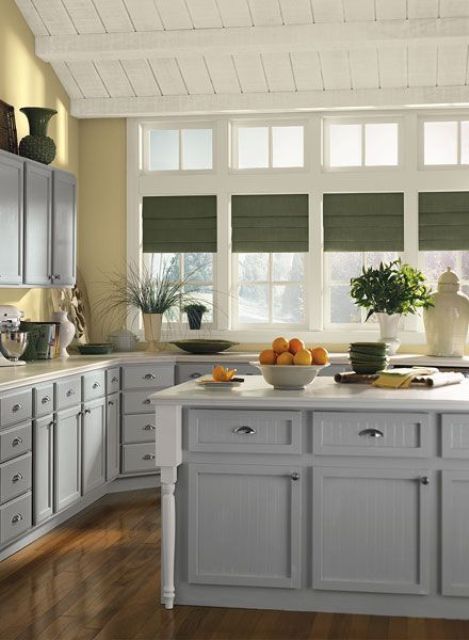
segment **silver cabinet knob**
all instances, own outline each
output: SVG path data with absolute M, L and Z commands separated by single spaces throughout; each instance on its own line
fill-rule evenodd
M 368 428 L 359 432 L 359 436 L 363 437 L 367 436 L 373 438 L 379 438 L 384 437 L 384 433 L 378 429 L 372 428 Z
M 21 521 L 23 520 L 23 518 L 22 514 L 18 513 L 17 513 L 12 517 L 11 522 L 12 524 L 16 524 Z
M 249 426 L 243 425 L 244 426 L 240 426 L 233 429 L 233 433 L 238 434 L 249 435 L 253 435 L 257 433 L 256 429 L 253 429 L 253 428 Z
M 111 380 L 112 383 L 117 383 L 119 381 L 118 377 L 114 376 Z
M 155 426 L 151 424 L 148 424 L 143 427 L 143 430 L 149 431 L 153 431 L 157 429 L 156 428 Z
M 61 275 L 59 274 L 54 274 L 53 277 L 55 279 L 61 279 Z
M 100 387 L 100 383 L 96 381 L 96 382 L 93 383 L 92 388 L 95 389 L 99 388 Z
M 202 375 L 202 374 L 198 372 L 193 372 L 195 373 L 190 374 L 190 378 L 192 379 L 196 379 L 201 377 Z
M 108 401 L 108 406 L 113 406 L 114 404 L 115 403 L 111 400 Z
M 291 480 L 296 481 L 298 481 L 300 478 L 300 474 L 297 472 L 292 472 L 290 476 Z
M 56 424 L 55 420 L 54 420 L 50 422 L 48 426 L 51 428 L 55 426 Z
M 15 483 L 23 479 L 23 475 L 22 474 L 18 472 L 12 478 L 12 482 Z
M 12 446 L 15 447 L 23 443 L 23 439 L 19 436 L 18 436 L 14 438 L 12 442 Z
M 156 458 L 157 457 L 153 454 L 146 454 L 141 458 L 144 460 L 152 460 Z
M 85 409 L 84 412 L 86 414 L 91 414 L 91 409 Z
M 76 392 L 72 389 L 68 389 L 66 393 L 66 397 L 70 397 L 74 395 L 75 393 Z
M 12 406 L 12 412 L 15 413 L 19 411 L 22 407 L 22 405 L 18 403 Z
M 430 478 L 427 476 L 423 476 L 419 479 L 421 484 L 427 486 L 430 484 Z
M 48 396 L 44 396 L 41 400 L 41 402 L 43 405 L 48 404 L 51 400 L 52 399 Z
M 147 405 L 151 404 L 151 400 L 148 398 L 144 400 L 143 403 L 143 404 Z
M 148 373 L 143 376 L 144 381 L 145 380 L 155 380 L 156 378 L 156 376 L 155 375 L 151 373 Z

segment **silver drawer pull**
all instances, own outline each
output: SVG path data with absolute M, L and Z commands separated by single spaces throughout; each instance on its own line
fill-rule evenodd
M 19 411 L 22 407 L 22 405 L 18 403 L 18 404 L 13 405 L 12 410 L 13 413 L 15 413 Z
M 95 382 L 92 386 L 93 389 L 96 389 L 100 387 L 100 383 L 99 382 Z
M 300 478 L 300 474 L 297 472 L 292 472 L 290 476 L 291 480 L 296 481 L 298 481 Z
M 149 431 L 153 431 L 157 429 L 156 428 L 154 425 L 148 424 L 143 427 L 143 430 Z
M 381 431 L 377 429 L 372 428 L 368 428 L 361 431 L 360 431 L 358 435 L 362 437 L 367 436 L 373 438 L 379 438 L 384 437 L 384 433 Z
M 148 398 L 144 400 L 143 403 L 144 404 L 146 405 L 151 404 L 151 400 Z
M 153 454 L 146 454 L 141 458 L 144 460 L 152 460 L 156 458 L 157 457 Z
M 256 429 L 251 428 L 253 427 L 247 426 L 241 426 L 233 429 L 233 433 L 238 434 L 253 435 L 257 433 Z
M 41 403 L 44 405 L 50 402 L 51 400 L 52 399 L 48 396 L 44 396 L 41 400 Z
M 18 472 L 12 478 L 12 482 L 15 483 L 23 479 L 23 475 L 22 474 Z
M 23 518 L 22 514 L 18 513 L 16 513 L 12 518 L 11 522 L 12 524 L 16 524 L 19 522 L 23 520 Z
M 419 478 L 420 483 L 423 485 L 428 486 L 430 483 L 430 478 L 427 476 L 423 476 Z
M 190 378 L 192 379 L 196 379 L 201 377 L 202 375 L 202 374 L 198 372 L 193 372 L 195 373 L 190 374 Z
M 112 383 L 117 383 L 119 381 L 118 377 L 114 376 L 111 380 Z
M 145 380 L 155 380 L 156 378 L 156 376 L 155 375 L 151 373 L 148 373 L 143 376 L 144 381 Z
M 72 389 L 68 389 L 66 393 L 66 397 L 70 397 L 74 395 L 75 393 L 76 392 Z
M 18 436 L 14 438 L 12 442 L 12 446 L 15 447 L 23 443 L 23 439 L 19 436 Z

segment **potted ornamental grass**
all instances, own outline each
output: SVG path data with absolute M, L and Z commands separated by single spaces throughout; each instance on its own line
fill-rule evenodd
M 387 263 L 382 263 L 377 267 L 364 267 L 360 276 L 351 279 L 351 296 L 356 305 L 367 310 L 366 321 L 375 314 L 380 326 L 380 339 L 389 345 L 389 352 L 392 354 L 396 352 L 400 342 L 397 336 L 399 324 L 402 316 L 416 313 L 418 309 L 432 306 L 430 290 L 425 284 L 425 277 L 421 271 L 398 259 Z
M 183 308 L 183 310 L 187 315 L 189 326 L 191 330 L 200 330 L 201 327 L 203 314 L 209 310 L 204 304 L 196 302 L 192 302 L 194 303 L 186 304 Z

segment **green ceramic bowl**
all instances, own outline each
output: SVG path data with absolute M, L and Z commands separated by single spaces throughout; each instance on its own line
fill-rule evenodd
M 175 345 L 182 350 L 194 354 L 213 354 L 225 351 L 231 347 L 240 343 L 227 340 L 205 339 L 188 339 L 184 340 L 173 341 L 169 343 Z

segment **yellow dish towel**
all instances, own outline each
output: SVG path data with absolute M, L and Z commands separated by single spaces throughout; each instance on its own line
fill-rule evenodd
M 379 377 L 374 381 L 373 385 L 378 387 L 387 388 L 409 388 L 413 380 L 417 377 L 431 375 L 437 373 L 438 369 L 431 367 L 413 367 L 411 368 L 398 368 L 390 370 L 384 370 L 379 373 Z

